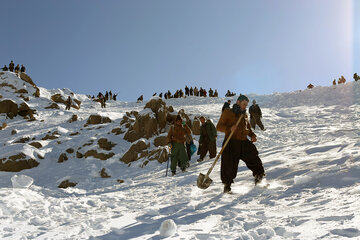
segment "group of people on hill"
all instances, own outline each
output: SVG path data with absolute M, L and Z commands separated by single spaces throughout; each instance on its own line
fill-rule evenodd
M 265 130 L 261 121 L 262 115 L 260 108 L 253 99 L 253 105 L 249 108 L 250 116 L 250 124 L 245 110 L 249 102 L 248 96 L 240 95 L 234 105 L 230 108 L 231 101 L 229 99 L 224 105 L 220 118 L 216 127 L 214 125 L 211 120 L 201 116 L 199 121 L 201 122 L 198 155 L 200 155 L 198 162 L 203 161 L 208 151 L 211 158 L 215 158 L 217 152 L 216 147 L 217 131 L 224 132 L 225 134 L 221 156 L 221 179 L 224 186 L 224 193 L 231 192 L 231 185 L 237 174 L 238 165 L 240 158 L 253 173 L 255 184 L 260 183 L 265 175 L 265 171 L 261 159 L 259 158 L 257 149 L 253 142 L 256 142 L 256 136 L 252 129 L 257 125 L 263 130 Z M 170 156 L 171 164 L 170 168 L 173 176 L 176 175 L 177 165 L 184 173 L 188 165 L 189 158 L 186 152 L 186 142 L 187 136 L 191 135 L 191 131 L 179 114 L 173 126 L 170 127 L 167 137 L 168 143 L 171 148 L 171 152 Z M 226 146 L 224 145 L 231 134 L 231 137 Z
M 9 66 L 5 65 L 4 66 L 2 69 L 4 71 L 16 72 L 15 73 L 18 77 L 20 73 L 25 73 L 26 69 L 24 65 L 22 63 L 21 68 L 18 63 L 15 67 L 15 65 L 12 59 L 11 62 L 10 61 Z
M 116 100 L 117 98 L 117 94 L 113 94 L 111 90 L 110 91 L 106 91 L 105 95 L 103 95 L 100 91 L 98 94 L 96 98 L 95 97 L 94 95 L 90 98 L 94 100 L 97 98 L 99 101 L 101 105 L 101 108 L 106 108 L 106 101 L 111 100 L 117 101 Z
M 334 79 L 332 83 L 334 85 L 338 85 L 347 83 L 346 82 L 346 80 L 344 76 L 343 75 L 339 78 L 337 79 L 339 80 Z M 357 73 L 354 73 L 353 77 L 354 79 L 354 81 L 356 81 L 360 80 L 360 75 L 359 77 Z M 310 83 L 307 87 L 308 89 L 312 89 L 314 86 L 314 85 Z

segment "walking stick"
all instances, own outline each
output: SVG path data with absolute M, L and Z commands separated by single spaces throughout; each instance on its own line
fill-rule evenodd
M 229 136 L 225 142 L 221 150 L 215 159 L 210 168 L 206 174 L 207 175 L 200 173 L 197 180 L 197 186 L 202 189 L 207 189 L 210 185 L 212 183 L 212 179 L 209 178 L 209 176 L 217 162 L 219 158 L 222 154 L 227 145 L 235 131 L 231 131 L 230 135 Z M 237 127 L 242 119 L 244 118 L 244 114 L 242 114 L 237 121 L 235 125 Z
M 171 147 L 169 150 L 167 164 L 166 172 L 166 176 L 167 178 L 169 165 L 171 151 Z

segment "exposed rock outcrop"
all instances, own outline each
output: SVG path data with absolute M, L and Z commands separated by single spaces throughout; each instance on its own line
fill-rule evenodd
M 25 169 L 30 169 L 34 167 L 37 167 L 39 164 L 35 159 L 29 158 L 23 153 L 18 153 L 18 154 L 4 158 L 0 159 L 0 171 L 14 172 L 18 172 Z
M 18 105 L 13 101 L 9 99 L 5 99 L 5 100 L 0 101 L 0 113 L 6 113 L 9 118 L 12 119 L 12 118 L 17 116 L 18 112 Z
M 59 188 L 63 188 L 74 187 L 78 184 L 74 182 L 70 182 L 69 180 L 65 180 L 63 181 L 62 181 L 58 187 Z
M 98 140 L 98 143 L 99 147 L 105 150 L 109 151 L 115 146 L 117 145 L 111 142 L 107 140 L 109 139 L 103 138 L 102 138 Z
M 139 153 L 141 154 L 143 151 L 149 147 L 149 144 L 147 144 L 143 141 L 140 140 L 135 143 L 131 145 L 130 149 L 125 153 L 121 159 L 124 163 L 129 163 L 138 160 L 139 156 L 138 158 Z
M 110 123 L 112 122 L 110 118 L 109 117 L 105 117 L 98 115 L 90 115 L 88 119 L 86 124 L 88 125 L 93 124 L 99 124 Z

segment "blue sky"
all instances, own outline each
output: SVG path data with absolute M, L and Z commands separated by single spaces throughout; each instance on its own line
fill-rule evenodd
M 217 89 L 222 97 L 228 89 L 237 93 L 252 93 L 265 94 L 303 89 L 310 83 L 323 86 L 330 85 L 333 79 L 344 75 L 349 81 L 360 64 L 359 57 L 359 48 L 354 46 L 359 39 L 359 33 L 353 22 L 359 22 L 359 18 L 354 17 L 354 7 L 359 8 L 359 4 L 349 0 L 272 0 L 239 1 L 191 0 L 174 1 L 162 0 L 140 0 L 130 1 L 115 0 L 99 1 L 91 0 L 63 1 L 47 0 L 19 1 L 2 1 L 0 12 L 0 22 L 2 23 L 0 51 L 0 65 L 8 64 L 10 60 L 26 66 L 28 73 L 38 85 L 47 88 L 69 88 L 75 92 L 93 95 L 100 91 L 111 90 L 115 93 L 119 93 L 119 100 L 134 101 L 143 93 L 146 100 L 155 92 L 160 93 L 169 89 L 173 92 L 186 85 Z

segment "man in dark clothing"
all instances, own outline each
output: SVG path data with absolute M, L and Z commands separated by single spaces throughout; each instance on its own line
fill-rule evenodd
M 9 65 L 9 70 L 12 72 L 14 72 L 14 69 L 15 65 L 11 59 L 11 61 Z
M 251 105 L 249 109 L 250 117 L 250 124 L 253 129 L 255 129 L 256 125 L 258 125 L 262 131 L 263 129 L 264 131 L 264 127 L 261 120 L 262 116 L 262 113 L 260 108 L 254 99 L 253 102 L 252 107 Z
M 26 69 L 24 65 L 22 63 L 21 67 L 21 71 L 20 69 L 21 73 L 25 73 Z
M 207 120 L 202 116 L 200 118 L 201 125 L 200 130 L 199 148 L 200 150 L 200 157 L 197 162 L 199 162 L 203 161 L 203 160 L 209 150 L 210 158 L 212 158 L 216 157 L 216 143 L 217 131 L 214 125 L 210 120 L 205 121 Z
M 238 168 L 239 160 L 243 160 L 248 168 L 252 171 L 255 181 L 255 185 L 262 181 L 262 180 L 265 175 L 265 171 L 263 167 L 261 159 L 259 158 L 257 149 L 253 142 L 256 142 L 256 136 L 252 131 L 247 120 L 246 108 L 248 104 L 249 100 L 245 95 L 240 95 L 232 109 L 226 109 L 222 114 L 219 120 L 216 128 L 217 130 L 225 133 L 224 144 L 231 132 L 234 132 L 230 140 L 223 151 L 221 158 L 221 179 L 224 186 L 224 193 L 231 192 L 231 185 L 236 177 Z M 238 126 L 235 124 L 242 115 L 243 117 Z M 250 137 L 251 141 L 247 138 Z
M 222 112 L 226 109 L 230 109 L 231 100 L 227 100 L 229 101 L 225 102 L 222 108 Z
M 190 96 L 193 96 L 193 88 L 191 86 L 190 91 Z
M 66 106 L 65 110 L 70 110 L 72 101 L 70 96 L 68 96 L 68 98 L 66 102 Z
M 185 90 L 185 95 L 188 96 L 189 96 L 189 89 L 186 85 Z
M 4 71 L 8 71 L 9 70 L 7 66 L 5 64 L 4 67 L 1 69 Z

